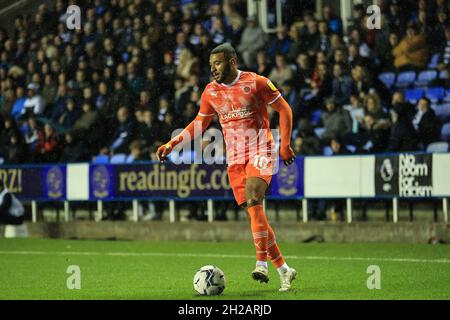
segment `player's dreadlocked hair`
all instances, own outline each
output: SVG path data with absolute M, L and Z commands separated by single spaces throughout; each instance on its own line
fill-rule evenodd
M 237 58 L 237 55 L 235 50 L 231 44 L 227 43 L 224 43 L 216 47 L 212 50 L 210 54 L 224 53 L 224 55 L 226 59 Z

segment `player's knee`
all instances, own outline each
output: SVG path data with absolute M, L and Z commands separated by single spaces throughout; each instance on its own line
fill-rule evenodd
M 253 197 L 249 197 L 247 200 L 246 205 L 247 203 L 247 208 L 249 208 L 253 206 L 260 205 L 262 205 L 262 198 L 255 196 Z

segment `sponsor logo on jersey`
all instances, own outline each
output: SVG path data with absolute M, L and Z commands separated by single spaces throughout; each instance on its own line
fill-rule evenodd
M 220 114 L 220 118 L 223 122 L 224 121 L 237 118 L 246 118 L 252 115 L 253 113 L 252 111 L 246 108 L 244 109 L 242 109 L 234 110 L 230 112 L 222 114 Z

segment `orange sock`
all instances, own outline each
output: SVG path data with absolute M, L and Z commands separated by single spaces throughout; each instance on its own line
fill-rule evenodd
M 269 224 L 268 226 L 268 230 L 267 257 L 272 260 L 273 265 L 277 268 L 281 267 L 285 262 L 285 261 L 278 246 L 276 242 L 275 235 Z
M 253 236 L 256 253 L 256 261 L 267 261 L 267 254 L 268 232 L 268 223 L 262 205 L 255 205 L 248 208 L 248 212 L 250 217 L 251 228 Z

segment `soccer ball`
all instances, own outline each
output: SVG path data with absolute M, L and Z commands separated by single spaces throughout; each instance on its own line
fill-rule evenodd
M 221 269 L 215 266 L 211 265 L 207 265 L 200 268 L 196 273 L 194 277 L 193 283 L 195 291 L 202 295 L 219 295 L 224 291 L 226 282 L 224 273 Z

